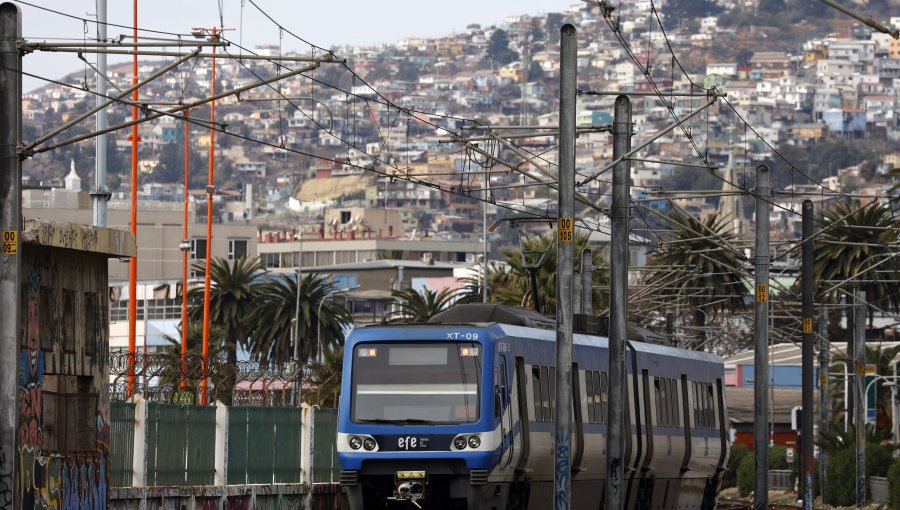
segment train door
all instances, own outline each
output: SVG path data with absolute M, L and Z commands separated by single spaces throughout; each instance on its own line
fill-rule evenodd
M 495 368 L 495 404 L 499 418 L 501 438 L 501 458 L 499 464 L 500 470 L 505 470 L 509 465 L 513 456 L 514 441 L 511 432 L 514 430 L 513 423 L 514 418 L 512 409 L 510 405 L 510 399 L 506 356 L 502 354 L 499 357 L 499 362 Z

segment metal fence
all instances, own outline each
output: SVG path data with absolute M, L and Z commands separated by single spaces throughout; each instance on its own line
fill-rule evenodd
M 213 485 L 215 475 L 215 435 L 216 407 L 211 407 L 148 403 L 147 430 L 147 483 L 152 486 L 187 485 Z
M 110 483 L 112 487 L 127 487 L 132 485 L 133 481 L 132 471 L 133 467 L 134 434 L 135 422 L 135 404 L 127 402 L 111 402 L 110 407 L 110 434 L 109 438 L 110 444 L 109 471 Z
M 227 479 L 229 484 L 300 483 L 301 477 L 302 410 L 295 408 L 271 407 L 230 407 L 228 415 L 228 456 Z
M 792 474 L 792 470 L 768 470 L 768 485 L 770 490 L 790 490 L 794 488 L 791 482 Z
M 337 420 L 337 409 L 317 409 L 315 413 L 314 448 L 312 472 L 312 479 L 314 483 L 337 483 L 340 478 L 340 468 L 336 450 Z
M 884 504 L 890 503 L 889 483 L 887 478 L 881 477 L 870 477 L 869 480 L 872 502 Z

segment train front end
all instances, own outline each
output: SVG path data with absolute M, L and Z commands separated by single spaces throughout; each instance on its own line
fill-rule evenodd
M 493 424 L 491 380 L 493 357 L 485 330 L 473 327 L 422 326 L 384 326 L 355 329 L 346 342 L 337 441 L 337 449 L 341 467 L 341 483 L 347 489 L 352 510 L 379 508 L 475 508 L 483 499 L 484 486 L 492 467 L 497 464 L 501 439 Z

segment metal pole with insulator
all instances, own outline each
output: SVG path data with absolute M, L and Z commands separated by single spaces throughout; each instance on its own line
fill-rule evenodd
M 572 352 L 573 330 L 573 279 L 575 168 L 576 82 L 577 36 L 575 27 L 566 23 L 560 30 L 560 89 L 559 142 L 558 212 L 557 275 L 556 340 L 556 383 L 557 392 L 553 417 L 555 421 L 554 510 L 569 510 L 571 500 Z
M 593 315 L 592 288 L 592 271 L 593 267 L 592 250 L 586 248 L 582 253 L 582 270 L 581 274 L 582 278 L 582 295 L 581 299 L 582 307 L 582 314 Z
M 107 226 L 107 202 L 109 198 L 109 190 L 107 184 L 107 134 L 101 134 L 96 137 L 95 156 L 95 185 L 91 193 L 93 200 L 93 226 Z M 96 105 L 102 105 L 107 99 L 107 54 L 101 51 L 97 53 L 97 70 L 96 77 L 97 81 L 96 88 L 97 92 Z M 101 43 L 107 41 L 107 0 L 97 0 L 96 4 L 97 10 L 97 40 Z M 96 121 L 96 127 L 99 132 L 107 128 L 107 110 L 103 108 L 97 112 Z
M 813 491 L 814 453 L 813 429 L 814 413 L 814 336 L 813 332 L 814 298 L 814 262 L 813 235 L 815 230 L 814 219 L 814 208 L 812 200 L 805 200 L 802 205 L 802 236 L 803 240 L 801 256 L 802 312 L 802 413 L 801 436 L 802 440 L 801 451 L 801 494 L 804 510 L 813 510 Z
M 608 356 L 609 383 L 607 469 L 605 509 L 619 510 L 624 507 L 625 492 L 624 479 L 625 390 L 626 376 L 625 353 L 625 325 L 628 263 L 627 253 L 629 210 L 628 206 L 629 194 L 630 160 L 624 159 L 613 167 L 613 194 L 611 212 L 610 286 L 610 310 Z M 632 126 L 630 101 L 627 96 L 617 96 L 615 103 L 613 130 L 613 157 L 616 161 L 631 149 Z
M 768 510 L 768 416 L 769 412 L 768 389 L 768 368 L 769 362 L 768 339 L 768 301 L 769 259 L 770 174 L 767 166 L 761 164 L 757 167 L 756 208 L 755 281 L 754 336 L 755 353 L 754 364 L 754 449 L 755 461 L 754 510 Z
M 829 416 L 830 404 L 828 396 L 829 388 L 830 346 L 828 335 L 828 323 L 827 308 L 823 306 L 818 327 L 819 335 L 819 437 L 829 431 L 831 427 Z M 820 470 L 820 495 L 824 501 L 827 488 L 825 478 L 828 466 L 828 453 L 821 447 L 819 452 Z
M 855 323 L 853 340 L 855 345 L 855 365 L 854 420 L 856 444 L 856 504 L 858 508 L 866 507 L 866 415 L 867 407 L 865 389 L 866 355 L 865 337 L 866 315 L 866 291 L 856 291 L 856 301 L 854 305 Z
M 15 4 L 8 2 L 0 4 L 0 228 L 2 232 L 2 252 L 0 256 L 0 300 L 3 304 L 3 319 L 0 323 L 0 508 L 12 508 L 15 475 L 14 466 L 19 456 L 16 437 L 16 422 L 18 418 L 17 383 L 18 334 L 20 321 L 20 277 L 21 267 L 19 235 L 22 222 L 21 213 L 21 161 L 18 154 L 21 129 L 21 79 L 22 59 L 17 46 L 22 36 L 21 12 Z

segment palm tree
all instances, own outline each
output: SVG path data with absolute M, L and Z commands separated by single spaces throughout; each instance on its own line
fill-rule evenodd
M 261 276 L 266 272 L 258 258 L 247 259 L 242 256 L 232 264 L 222 258 L 215 258 L 211 261 L 210 270 L 211 281 L 209 315 L 210 326 L 214 324 L 222 329 L 221 342 L 228 367 L 237 367 L 237 345 L 246 346 L 248 337 L 252 329 L 252 315 L 248 312 L 258 299 L 261 287 Z M 190 320 L 202 322 L 204 314 L 204 289 L 200 287 L 189 290 L 188 297 L 191 303 L 189 313 Z M 236 374 L 236 370 L 230 370 L 221 387 L 217 389 L 217 396 L 226 406 L 231 403 Z M 199 272 L 206 271 L 203 260 L 194 264 L 194 270 Z
M 313 363 L 312 368 L 311 382 L 315 389 L 311 394 L 307 393 L 307 403 L 325 408 L 336 408 L 341 385 L 343 362 L 343 345 L 335 349 L 325 349 L 323 356 L 323 361 Z
M 196 396 L 199 388 L 201 369 L 203 328 L 201 322 L 189 320 L 187 332 L 187 362 L 186 373 L 187 391 Z M 164 346 L 162 351 L 166 361 L 167 368 L 160 377 L 160 385 L 180 389 L 182 360 L 181 341 L 180 333 L 177 338 L 167 335 L 163 336 L 169 345 Z M 215 365 L 221 353 L 221 345 L 217 343 L 210 343 L 209 352 L 210 365 L 209 374 L 214 387 L 219 387 L 221 383 L 221 371 L 216 369 Z M 218 328 L 213 327 L 210 333 L 210 338 L 221 338 L 223 332 Z
M 646 283 L 655 290 L 659 297 L 680 304 L 680 308 L 692 311 L 694 324 L 702 343 L 708 315 L 714 318 L 720 311 L 740 309 L 744 306 L 744 296 L 748 294 L 748 275 L 743 265 L 746 258 L 732 247 L 736 236 L 728 227 L 729 219 L 721 218 L 716 214 L 712 214 L 703 221 L 688 215 L 668 218 L 669 228 L 674 231 L 673 238 L 662 246 L 653 256 L 654 264 L 670 267 L 672 269 L 652 271 L 646 278 Z
M 536 309 L 534 287 L 537 286 L 537 296 L 540 303 L 540 312 L 550 314 L 555 313 L 556 299 L 557 248 L 555 234 L 551 233 L 540 236 L 526 236 L 522 241 L 522 250 L 503 249 L 507 270 L 489 271 L 489 284 L 492 292 L 491 301 Z M 594 312 L 606 308 L 609 294 L 600 290 L 608 284 L 608 271 L 592 270 L 593 304 Z M 581 255 L 589 246 L 589 236 L 576 230 L 574 245 L 573 270 L 581 271 Z M 592 250 L 593 267 L 598 268 L 603 267 L 607 264 L 600 250 Z M 535 272 L 536 285 L 532 284 L 530 267 L 534 266 L 541 263 Z M 523 262 L 523 253 L 526 258 Z
M 261 362 L 283 362 L 294 358 L 293 336 L 298 297 L 296 278 L 281 274 L 265 283 L 261 295 L 251 311 L 254 318 L 254 335 L 250 347 L 252 356 Z M 338 348 L 343 342 L 345 326 L 352 322 L 352 317 L 343 304 L 329 298 L 337 289 L 322 275 L 311 273 L 303 277 L 300 284 L 299 301 L 300 306 L 299 349 L 299 361 L 304 363 L 319 354 L 319 334 L 325 347 Z
M 853 284 L 852 279 L 859 277 L 864 281 L 856 284 L 858 289 L 866 292 L 866 301 L 884 309 L 895 312 L 900 311 L 900 295 L 897 284 L 893 283 L 900 272 L 900 264 L 896 259 L 884 260 L 896 256 L 898 248 L 898 227 L 900 222 L 894 219 L 890 207 L 878 203 L 856 209 L 848 203 L 841 202 L 825 211 L 821 234 L 816 247 L 814 270 L 817 281 L 842 282 L 849 279 L 848 284 Z M 840 299 L 842 292 L 838 287 L 825 296 L 834 302 Z M 870 322 L 874 310 L 870 308 Z M 876 270 L 868 271 L 876 264 Z M 825 284 L 827 289 L 833 284 Z
M 437 293 L 425 287 L 421 293 L 410 288 L 392 291 L 392 296 L 400 301 L 400 310 L 389 314 L 389 322 L 402 323 L 424 323 L 437 314 L 449 307 L 455 296 L 453 291 L 449 289 L 443 289 Z

